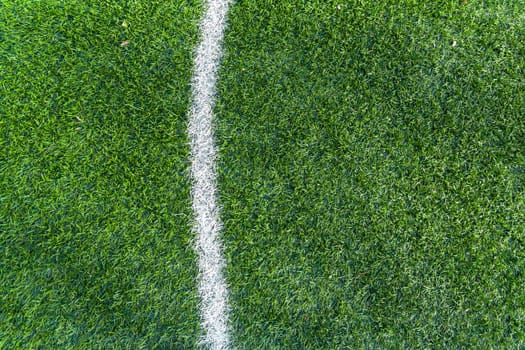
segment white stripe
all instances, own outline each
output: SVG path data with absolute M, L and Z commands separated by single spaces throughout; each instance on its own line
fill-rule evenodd
M 217 202 L 216 173 L 216 150 L 213 134 L 213 112 L 217 75 L 222 52 L 221 44 L 226 24 L 226 17 L 231 0 L 207 0 L 206 5 L 206 11 L 200 25 L 202 40 L 195 52 L 193 77 L 192 82 L 192 104 L 189 114 L 188 134 L 190 139 L 191 155 L 192 196 L 195 219 L 194 228 L 196 239 L 195 249 L 198 257 L 201 324 L 204 334 L 198 345 L 214 349 L 227 349 L 229 345 L 228 324 L 228 294 L 225 278 L 222 273 L 225 266 L 219 234 L 221 229 Z

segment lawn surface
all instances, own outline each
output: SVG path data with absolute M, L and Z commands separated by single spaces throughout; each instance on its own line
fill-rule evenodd
M 216 110 L 221 212 L 231 307 L 232 340 L 237 349 L 523 348 L 525 344 L 525 84 L 525 4 L 523 0 L 493 1 L 309 1 L 237 0 L 231 10 Z M 0 348 L 147 349 L 192 349 L 200 333 L 195 260 L 192 243 L 186 126 L 193 49 L 197 43 L 201 1 L 29 1 L 5 0 L 0 2 Z
M 231 12 L 217 106 L 218 139 L 220 155 L 220 193 L 232 307 L 233 337 L 240 349 L 477 348 L 521 348 L 525 346 L 525 44 L 525 3 L 521 1 L 429 1 L 286 1 L 252 0 L 237 2 Z
M 196 270 L 191 244 L 191 208 L 189 190 L 186 127 L 193 49 L 198 39 L 197 23 L 202 13 L 199 1 L 25 1 L 1 0 L 0 9 L 0 349 L 161 349 L 192 348 L 199 334 L 198 305 L 195 280 Z

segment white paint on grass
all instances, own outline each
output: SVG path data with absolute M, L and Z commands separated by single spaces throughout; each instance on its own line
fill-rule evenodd
M 195 52 L 192 85 L 192 104 L 189 114 L 188 134 L 190 139 L 191 155 L 192 199 L 195 218 L 194 229 L 196 236 L 195 250 L 198 256 L 201 323 L 204 334 L 199 344 L 214 350 L 227 349 L 229 345 L 228 322 L 228 293 L 223 272 L 225 265 L 219 234 L 221 229 L 221 224 L 218 214 L 216 176 L 216 150 L 213 134 L 213 111 L 218 69 L 222 53 L 221 44 L 226 24 L 227 11 L 232 0 L 207 0 L 205 13 L 201 23 L 201 41 Z

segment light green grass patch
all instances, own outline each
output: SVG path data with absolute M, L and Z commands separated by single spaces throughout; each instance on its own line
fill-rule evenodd
M 61 348 L 122 349 L 191 348 L 199 335 L 198 314 L 195 281 L 196 271 L 190 233 L 191 208 L 188 177 L 186 124 L 193 48 L 197 41 L 201 7 L 199 1 L 9 1 L 0 3 L 0 305 L 0 348 Z
M 458 1 L 345 1 L 239 1 L 231 13 L 220 83 L 217 121 L 220 158 L 220 193 L 232 306 L 233 335 L 240 349 L 271 348 L 333 349 L 338 348 L 519 348 L 525 345 L 525 240 L 525 151 L 524 1 L 470 1 L 465 5 Z

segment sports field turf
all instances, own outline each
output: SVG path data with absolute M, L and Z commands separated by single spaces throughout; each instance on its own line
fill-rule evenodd
M 216 111 L 220 204 L 230 297 L 232 346 L 241 349 L 270 349 L 525 348 L 525 4 L 523 0 L 466 1 L 318 1 L 237 0 L 231 8 L 220 75 Z M 186 124 L 189 106 L 192 57 L 203 7 L 200 1 L 39 1 L 1 0 L 0 5 L 0 348 L 163 349 L 193 348 L 200 333 L 193 237 Z
M 219 184 L 225 226 L 224 235 L 232 297 L 234 334 L 242 348 L 439 348 L 525 346 L 525 190 L 525 5 L 524 1 L 463 4 L 449 1 L 424 2 L 418 1 L 310 1 L 306 2 L 252 1 L 233 6 L 221 76 L 218 112 L 218 142 L 221 155 Z
M 198 302 L 194 280 L 196 275 L 195 258 L 191 248 L 191 205 L 189 192 L 186 127 L 193 47 L 198 41 L 197 25 L 202 10 L 197 1 L 151 1 L 119 2 L 69 1 L 1 1 L 0 14 L 0 349 L 49 349 L 53 348 L 114 349 L 191 348 L 199 335 Z M 119 45 L 129 40 L 128 47 Z

